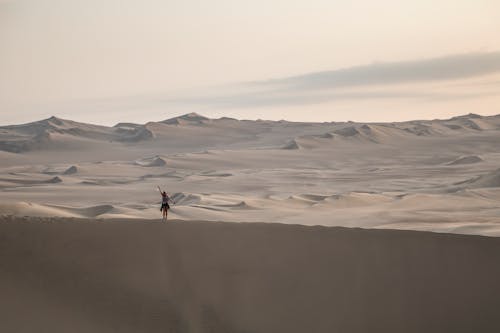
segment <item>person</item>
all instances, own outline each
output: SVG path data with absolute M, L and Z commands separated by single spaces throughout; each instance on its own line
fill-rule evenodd
M 173 202 L 173 201 L 168 195 L 165 191 L 161 191 L 160 187 L 158 185 L 158 188 L 162 197 L 162 201 L 160 211 L 162 211 L 162 218 L 163 220 L 167 220 L 168 209 L 170 209 L 169 201 Z

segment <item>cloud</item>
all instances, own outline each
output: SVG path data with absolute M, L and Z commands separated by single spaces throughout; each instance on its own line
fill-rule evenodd
M 292 106 L 316 104 L 338 101 L 354 100 L 358 101 L 367 100 L 394 100 L 398 99 L 402 100 L 407 99 L 431 102 L 481 98 L 495 95 L 500 95 L 500 91 L 494 92 L 462 92 L 458 93 L 421 91 L 378 90 L 376 91 L 369 91 L 329 92 L 309 94 L 305 93 L 287 93 L 266 92 L 249 94 L 229 95 L 225 95 L 209 97 L 198 97 L 183 99 L 174 99 L 163 102 L 174 106 L 178 104 L 189 105 L 196 105 L 202 107 L 220 109 L 245 108 L 255 108 L 279 106 L 284 106 L 288 105 Z
M 311 89 L 345 87 L 403 83 L 427 81 L 463 79 L 500 72 L 500 52 L 491 52 L 487 53 L 474 53 L 454 55 L 443 57 L 412 61 L 376 63 L 368 65 L 351 67 L 343 69 L 324 71 L 289 77 L 249 83 L 254 86 L 273 86 L 300 89 Z
M 500 52 L 451 55 L 444 57 L 402 62 L 386 62 L 335 70 L 318 72 L 301 75 L 262 81 L 249 82 L 220 89 L 210 93 L 179 98 L 165 99 L 166 104 L 194 105 L 217 108 L 237 108 L 260 107 L 284 105 L 300 105 L 322 103 L 338 100 L 395 99 L 407 99 L 431 101 L 476 98 L 500 94 L 500 92 L 494 89 L 467 91 L 463 89 L 455 88 L 449 85 L 445 91 L 436 89 L 430 85 L 443 81 L 464 82 L 464 80 L 496 73 L 500 73 Z M 411 84 L 417 84 L 404 89 L 400 88 Z M 495 82 L 488 84 L 496 88 Z

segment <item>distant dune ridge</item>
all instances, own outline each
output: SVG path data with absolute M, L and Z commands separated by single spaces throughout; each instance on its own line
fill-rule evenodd
M 176 199 L 168 217 L 183 220 L 209 220 L 235 222 L 264 222 L 390 229 L 402 229 L 500 236 L 500 182 L 497 175 L 500 164 L 500 116 L 485 116 L 470 114 L 446 119 L 422 120 L 388 123 L 328 122 L 316 123 L 258 120 L 240 120 L 226 117 L 212 119 L 196 113 L 190 113 L 182 116 L 140 124 L 121 122 L 111 127 L 81 123 L 54 117 L 26 124 L 0 127 L 0 216 L 53 216 L 108 219 L 113 218 L 152 219 L 160 217 L 158 185 Z
M 114 127 L 110 127 L 81 123 L 62 119 L 55 117 L 51 117 L 41 121 L 21 125 L 7 126 L 0 127 L 0 138 L 1 142 L 0 149 L 12 152 L 21 152 L 51 147 L 64 138 L 78 140 L 91 140 L 109 142 L 115 141 L 132 142 L 150 139 L 153 135 L 143 126 L 139 126 L 135 128 Z
M 60 146 L 62 140 L 68 144 L 72 141 L 88 140 L 106 143 L 121 142 L 125 144 L 138 143 L 150 140 L 162 141 L 176 138 L 169 135 L 170 126 L 177 126 L 177 130 L 173 131 L 176 136 L 192 134 L 192 127 L 197 128 L 203 127 L 207 130 L 229 130 L 231 135 L 239 131 L 264 135 L 272 128 L 278 129 L 292 125 L 296 125 L 296 133 L 300 133 L 299 123 L 264 121 L 239 121 L 229 118 L 210 119 L 195 113 L 185 115 L 158 122 L 151 122 L 143 125 L 139 124 L 123 123 L 110 127 L 80 123 L 53 117 L 44 120 L 26 124 L 0 127 L 0 150 L 17 153 Z M 364 124 L 350 123 L 302 123 L 303 127 L 330 128 L 329 135 L 372 142 L 379 142 L 381 137 L 392 137 L 412 135 L 422 136 L 427 135 L 458 135 L 472 131 L 496 130 L 500 129 L 500 116 L 483 117 L 472 113 L 466 116 L 455 117 L 447 120 L 413 121 L 397 123 Z M 291 139 L 297 142 L 302 138 L 299 136 Z M 179 128 L 184 128 L 184 134 L 179 133 Z M 203 140 L 201 134 L 198 140 Z M 224 132 L 217 133 L 224 136 Z M 237 141 L 243 140 L 240 136 Z

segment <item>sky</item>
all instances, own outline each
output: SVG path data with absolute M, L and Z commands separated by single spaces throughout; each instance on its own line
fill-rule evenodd
M 0 0 L 0 125 L 37 121 L 54 115 L 72 120 L 111 125 L 125 121 L 142 123 L 161 120 L 189 112 L 197 112 L 212 117 L 225 116 L 248 119 L 284 119 L 300 121 L 392 121 L 441 118 L 472 112 L 487 115 L 500 113 L 500 0 L 381 0 L 377 1 L 341 0 L 181 0 Z

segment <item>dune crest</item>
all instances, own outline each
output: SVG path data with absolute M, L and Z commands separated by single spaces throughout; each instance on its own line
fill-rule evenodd
M 69 175 L 74 174 L 78 172 L 78 168 L 77 167 L 73 165 L 74 166 L 71 166 L 62 173 L 65 175 Z
M 463 156 L 452 161 L 446 164 L 449 165 L 455 165 L 470 164 L 483 162 L 483 159 L 480 157 L 476 155 L 471 155 L 467 156 Z
M 462 182 L 457 183 L 454 185 L 460 185 L 467 188 L 481 188 L 496 187 L 500 187 L 500 169 L 495 170 L 495 171 L 472 178 Z
M 283 149 L 288 150 L 294 150 L 301 149 L 301 147 L 297 141 L 297 139 L 293 139 L 283 147 Z
M 210 121 L 210 119 L 194 112 L 193 112 L 181 116 L 168 119 L 160 122 L 161 123 L 172 125 L 201 125 L 206 123 L 206 122 Z
M 136 161 L 135 163 L 138 165 L 145 167 L 162 167 L 166 165 L 167 164 L 166 160 L 159 156 L 154 156 L 156 157 L 147 158 L 140 160 Z

